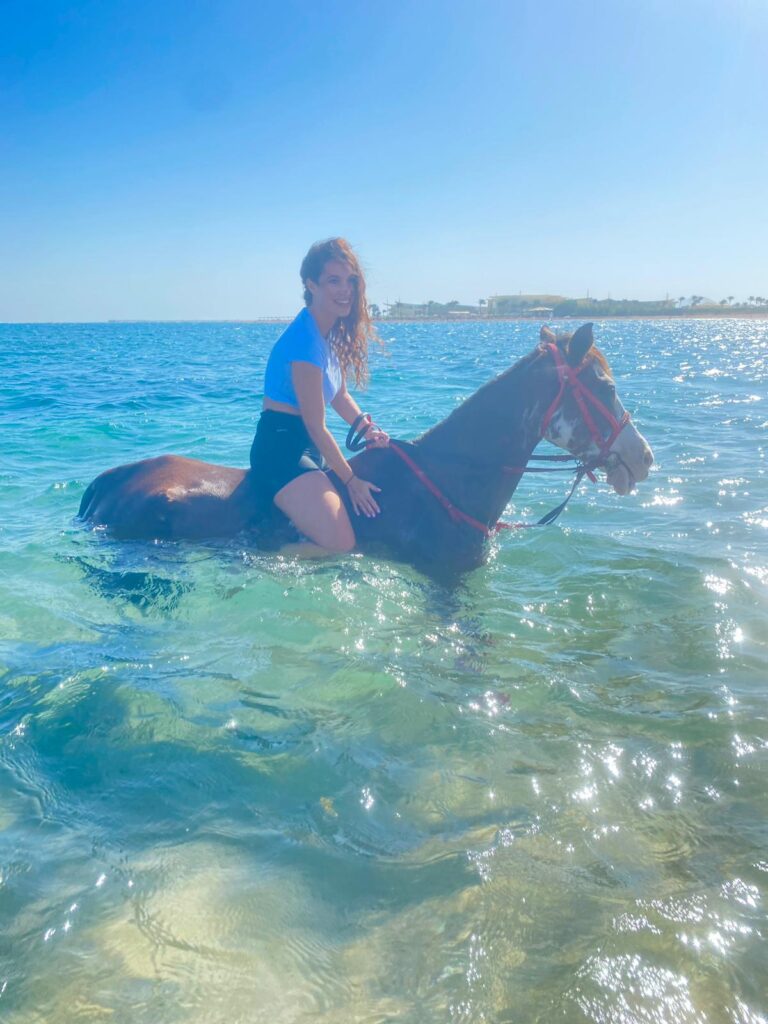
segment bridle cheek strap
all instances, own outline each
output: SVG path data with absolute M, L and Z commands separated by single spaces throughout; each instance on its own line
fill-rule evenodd
M 617 437 L 630 420 L 629 412 L 625 412 L 619 421 L 610 409 L 587 388 L 583 384 L 578 376 L 589 364 L 583 363 L 579 368 L 574 368 L 567 364 L 556 344 L 548 343 L 546 348 L 552 356 L 558 372 L 560 386 L 557 394 L 544 415 L 539 434 L 544 435 L 562 401 L 566 387 L 569 384 L 591 437 L 600 452 L 599 460 L 590 465 L 590 469 L 595 468 L 605 459 Z M 604 417 L 611 427 L 611 432 L 607 440 L 603 438 L 594 421 L 588 403 Z

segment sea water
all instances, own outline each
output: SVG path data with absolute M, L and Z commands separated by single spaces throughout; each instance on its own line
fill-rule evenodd
M 258 416 L 265 358 L 281 327 L 275 324 L 120 324 L 0 326 L 0 1017 L 9 1024 L 216 1024 L 304 1022 L 650 1022 L 759 1024 L 768 1016 L 768 649 L 768 489 L 766 485 L 768 323 L 727 319 L 599 323 L 595 329 L 625 403 L 657 456 L 651 476 L 628 498 L 585 483 L 557 526 L 499 535 L 486 565 L 449 590 L 396 562 L 353 555 L 304 565 L 253 550 L 246 541 L 190 544 L 118 542 L 75 521 L 79 500 L 91 477 L 110 466 L 169 451 L 243 467 Z M 536 325 L 521 323 L 384 324 L 388 355 L 373 355 L 371 387 L 360 401 L 393 436 L 413 438 L 536 343 Z M 564 479 L 533 477 L 522 482 L 507 517 L 536 518 L 564 497 Z

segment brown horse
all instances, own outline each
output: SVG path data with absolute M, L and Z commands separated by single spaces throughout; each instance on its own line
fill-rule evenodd
M 393 442 L 392 448 L 365 450 L 350 460 L 358 476 L 380 485 L 380 514 L 373 519 L 352 516 L 359 551 L 377 551 L 411 563 L 433 575 L 455 575 L 480 565 L 484 558 L 485 542 L 506 507 L 539 440 L 544 437 L 580 460 L 582 473 L 601 467 L 617 493 L 626 494 L 647 477 L 653 458 L 650 447 L 631 422 L 618 399 L 607 361 L 593 344 L 592 324 L 585 324 L 572 335 L 556 336 L 544 327 L 538 347 L 472 395 L 451 414 L 412 443 Z M 88 487 L 81 502 L 80 516 L 108 528 L 115 537 L 145 539 L 197 539 L 232 536 L 249 529 L 257 546 L 272 549 L 290 537 L 291 525 L 274 506 L 259 508 L 248 471 L 167 454 L 102 472 Z M 345 490 L 331 473 L 331 477 L 345 498 Z

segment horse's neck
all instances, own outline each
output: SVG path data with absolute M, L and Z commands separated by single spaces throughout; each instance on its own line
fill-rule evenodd
M 539 430 L 546 403 L 551 402 L 553 395 L 542 394 L 540 375 L 537 371 L 540 362 L 535 351 L 492 381 L 482 387 L 444 420 L 424 434 L 417 442 L 419 461 L 431 478 L 457 507 L 483 522 L 495 522 L 504 510 L 520 480 L 520 472 L 515 472 L 513 467 L 524 467 L 540 437 Z

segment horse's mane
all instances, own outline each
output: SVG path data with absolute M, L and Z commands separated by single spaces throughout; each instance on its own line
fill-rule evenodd
M 609 365 L 603 353 L 597 348 L 594 346 L 588 355 L 586 361 L 589 362 L 597 362 L 607 375 L 613 378 L 613 375 Z

